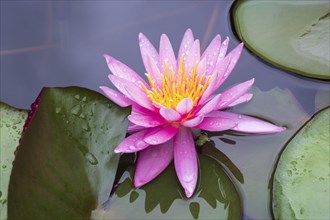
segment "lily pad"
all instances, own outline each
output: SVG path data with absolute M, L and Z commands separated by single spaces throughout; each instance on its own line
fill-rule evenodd
M 330 201 L 329 193 L 330 177 L 329 162 L 330 164 L 330 151 L 329 147 L 330 139 L 330 108 L 326 108 L 315 115 L 313 119 L 306 124 L 294 137 L 287 145 L 280 158 L 274 175 L 273 190 L 273 205 L 274 215 L 276 219 L 330 219 L 329 211 Z
M 241 207 L 241 203 L 235 187 L 220 164 L 210 157 L 203 155 L 199 155 L 199 182 L 195 193 L 192 198 L 186 199 L 176 176 L 173 163 L 159 176 L 151 182 L 138 189 L 134 189 L 132 181 L 132 176 L 133 172 L 127 173 L 123 177 L 120 184 L 114 194 L 110 199 L 105 207 L 101 207 L 93 212 L 92 218 L 95 219 L 199 219 L 240 219 L 242 214 Z
M 27 111 L 14 108 L 4 103 L 0 102 L 0 153 L 1 160 L 0 175 L 0 187 L 0 219 L 7 219 L 7 196 L 9 180 L 12 168 L 12 163 L 15 157 L 14 153 L 19 143 L 20 138 L 22 133 L 24 123 L 27 117 Z
M 250 50 L 266 61 L 274 65 L 297 73 L 306 76 L 322 79 L 330 79 L 330 58 L 329 53 L 330 42 L 330 34 L 329 30 L 330 22 L 330 5 L 328 1 L 268 1 L 253 0 L 249 1 L 237 1 L 233 9 L 233 18 L 236 31 L 239 37 Z
M 128 122 L 126 118 L 129 113 L 129 108 L 124 109 L 119 107 L 100 94 L 86 89 L 74 87 L 66 88 L 47 88 L 42 91 L 37 108 L 20 143 L 16 157 L 14 161 L 10 182 L 8 196 L 8 218 L 13 219 L 86 219 L 90 217 L 91 211 L 108 199 L 116 172 L 119 159 L 119 155 L 113 153 L 113 150 L 125 136 Z

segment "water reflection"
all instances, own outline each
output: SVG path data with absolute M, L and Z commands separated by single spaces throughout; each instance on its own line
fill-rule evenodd
M 116 219 L 129 219 L 141 217 L 145 219 L 172 218 L 193 218 L 210 219 L 214 218 L 219 219 L 237 219 L 241 218 L 242 212 L 240 199 L 235 187 L 221 165 L 211 157 L 203 155 L 199 155 L 199 179 L 195 193 L 191 199 L 186 199 L 182 188 L 177 179 L 173 163 L 158 177 L 149 183 L 139 189 L 134 189 L 132 181 L 133 169 L 125 173 L 119 185 L 107 206 L 109 206 L 105 218 Z M 121 212 L 129 202 L 130 212 Z
M 220 145 L 217 149 L 215 146 L 214 140 L 213 142 L 212 140 L 208 142 L 201 148 L 202 153 L 205 155 L 207 155 L 216 160 L 221 164 L 225 166 L 236 179 L 242 184 L 244 183 L 244 177 L 243 175 L 237 166 L 231 161 L 229 157 L 226 156 L 223 152 L 218 149 L 219 147 L 221 150 L 221 146 Z M 237 142 L 228 138 L 222 138 L 229 141 L 224 142 L 228 144 L 236 143 Z

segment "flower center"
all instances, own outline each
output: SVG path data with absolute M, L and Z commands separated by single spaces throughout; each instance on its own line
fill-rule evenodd
M 201 74 L 197 72 L 198 63 L 197 61 L 191 71 L 190 76 L 188 73 L 187 66 L 184 62 L 183 55 L 181 57 L 177 74 L 175 75 L 174 71 L 172 68 L 169 70 L 167 62 L 164 63 L 165 70 L 161 78 L 161 86 L 155 86 L 154 82 L 148 73 L 146 73 L 151 89 L 150 90 L 145 87 L 144 84 L 140 83 L 147 95 L 156 107 L 166 107 L 170 108 L 175 109 L 177 105 L 182 99 L 186 98 L 190 98 L 196 106 L 200 98 L 205 91 L 208 85 L 210 79 L 210 75 L 205 77 L 205 73 Z

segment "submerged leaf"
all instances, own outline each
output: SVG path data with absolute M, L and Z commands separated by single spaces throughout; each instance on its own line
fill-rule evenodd
M 109 196 L 117 168 L 119 157 L 112 151 L 125 136 L 127 125 L 126 117 L 129 113 L 129 109 L 120 108 L 98 93 L 89 90 L 76 87 L 67 88 L 47 88 L 42 91 L 41 98 L 37 108 L 20 143 L 18 152 L 14 162 L 9 188 L 8 203 L 8 217 L 12 219 L 54 219 L 58 218 L 65 219 L 85 219 L 89 218 L 91 211 L 104 202 Z
M 12 168 L 12 163 L 14 159 L 14 153 L 19 143 L 20 138 L 22 133 L 24 123 L 27 117 L 27 111 L 23 110 L 16 109 L 4 103 L 0 102 L 0 149 L 1 155 L 0 180 L 1 185 L 0 192 L 0 219 L 7 219 L 7 200 L 8 188 L 9 180 Z
M 330 199 L 329 195 L 330 175 L 329 165 L 330 159 L 330 151 L 329 147 L 330 139 L 330 108 L 326 108 L 315 115 L 313 119 L 306 124 L 294 137 L 288 144 L 282 154 L 278 163 L 274 177 L 273 188 L 273 204 L 274 214 L 276 219 L 330 219 L 329 211 Z

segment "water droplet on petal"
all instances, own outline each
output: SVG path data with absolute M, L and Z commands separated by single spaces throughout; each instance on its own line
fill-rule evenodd
M 135 144 L 135 145 L 137 148 L 141 148 L 145 146 L 146 143 L 144 141 L 140 140 L 138 140 Z

